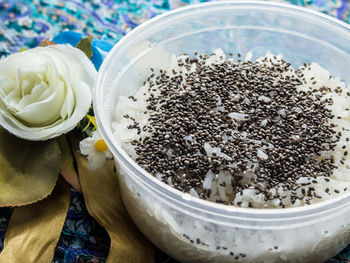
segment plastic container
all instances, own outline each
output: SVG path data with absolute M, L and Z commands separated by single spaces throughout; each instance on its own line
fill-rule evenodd
M 240 53 L 244 55 L 250 50 L 253 54 L 253 58 L 264 55 L 269 51 L 275 54 L 283 54 L 285 59 L 297 66 L 305 62 L 316 62 L 350 84 L 350 27 L 342 22 L 319 13 L 294 6 L 268 2 L 245 2 L 221 2 L 195 5 L 173 11 L 157 17 L 141 25 L 124 37 L 112 50 L 104 62 L 98 75 L 94 96 L 94 108 L 99 128 L 115 158 L 119 172 L 118 176 L 123 200 L 131 216 L 141 231 L 156 245 L 170 255 L 183 262 L 323 262 L 340 252 L 350 241 L 350 196 L 347 194 L 334 199 L 309 206 L 281 209 L 251 209 L 232 207 L 201 200 L 182 193 L 164 184 L 154 177 L 148 174 L 127 155 L 113 137 L 111 125 L 118 96 L 130 94 L 138 89 L 149 73 L 149 67 L 159 68 L 168 66 L 171 54 L 179 55 L 183 53 L 210 53 L 217 48 L 221 48 L 227 53 Z

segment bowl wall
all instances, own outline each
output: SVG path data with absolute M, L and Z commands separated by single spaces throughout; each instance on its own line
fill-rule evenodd
M 239 52 L 243 57 L 251 51 L 254 59 L 267 53 L 280 54 L 296 68 L 305 62 L 316 62 L 330 71 L 332 75 L 350 83 L 350 75 L 348 71 L 350 63 L 350 32 L 349 26 L 321 14 L 292 6 L 274 3 L 246 2 L 222 2 L 196 5 L 176 10 L 157 17 L 136 28 L 118 43 L 112 50 L 99 71 L 94 98 L 94 108 L 100 131 L 114 155 L 117 163 L 122 196 L 129 213 L 142 232 L 155 244 L 172 256 L 183 262 L 232 262 L 237 256 L 240 261 L 269 262 L 322 262 L 336 254 L 350 242 L 349 226 L 350 210 L 350 196 L 345 196 L 308 207 L 271 210 L 247 209 L 224 206 L 203 201 L 181 193 L 158 181 L 135 164 L 120 147 L 113 136 L 110 123 L 114 120 L 114 109 L 119 96 L 130 95 L 139 88 L 150 73 L 150 68 L 163 69 L 169 67 L 171 55 L 202 53 L 211 53 L 218 48 L 222 48 L 226 54 Z

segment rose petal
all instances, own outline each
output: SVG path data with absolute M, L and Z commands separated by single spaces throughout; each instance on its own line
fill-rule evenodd
M 46 83 L 41 82 L 36 85 L 32 89 L 31 93 L 23 96 L 22 94 L 22 98 L 17 105 L 14 105 L 15 108 L 19 111 L 24 108 L 24 107 L 33 103 L 35 103 L 35 101 L 38 101 L 41 95 L 42 94 L 46 92 L 44 91 L 48 88 L 47 87 Z
M 76 101 L 75 103 L 75 107 L 73 113 L 70 118 L 63 122 L 61 126 L 59 127 L 59 131 L 55 131 L 57 132 L 66 133 L 74 128 L 81 119 L 85 116 L 89 109 L 91 105 L 92 96 L 91 93 L 86 91 L 89 90 L 89 86 L 84 82 L 80 81 L 73 87 L 73 93 L 74 91 Z
M 14 84 L 15 86 L 15 81 L 11 79 L 5 79 L 1 80 L 1 87 L 0 92 L 1 96 L 5 96 L 5 94 L 7 94 L 11 91 L 11 87 L 12 88 Z
M 73 91 L 70 89 L 67 90 L 67 91 L 65 100 L 60 112 L 61 118 L 70 118 L 74 110 L 75 101 Z
M 26 106 L 15 114 L 17 118 L 22 120 L 26 123 L 30 123 L 32 127 L 33 126 L 44 126 L 54 122 L 60 117 L 60 110 L 63 104 L 64 100 L 64 87 L 59 84 L 55 91 L 52 92 L 49 97 L 42 101 L 31 103 L 30 105 Z

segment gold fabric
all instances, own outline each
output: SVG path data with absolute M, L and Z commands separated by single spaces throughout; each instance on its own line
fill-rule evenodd
M 76 170 L 74 166 L 74 158 L 72 154 L 71 146 L 68 139 L 66 135 L 63 135 L 59 137 L 58 136 L 57 141 L 62 152 L 62 161 L 60 171 L 61 174 L 64 178 L 74 189 L 80 193 L 81 193 L 81 189 L 79 179 Z
M 70 188 L 66 181 L 60 178 L 57 182 L 56 186 L 52 193 L 45 199 L 30 205 L 16 207 L 10 219 L 4 242 L 4 248 L 0 255 L 0 262 L 13 263 L 47 263 L 52 262 L 56 246 L 62 230 L 68 210 L 70 201 Z
M 44 198 L 50 194 L 54 188 L 58 177 L 62 157 L 60 149 L 57 142 L 53 140 L 42 142 L 25 141 L 10 134 L 2 128 L 0 128 L 0 206 L 16 206 L 28 204 L 36 202 Z
M 122 202 L 117 181 L 117 175 L 114 171 L 114 161 L 109 161 L 100 169 L 93 171 L 89 170 L 87 159 L 79 154 L 76 143 L 78 140 L 74 139 L 75 144 L 73 147 L 74 153 L 78 167 L 78 172 L 81 186 L 88 212 L 105 228 L 109 235 L 111 240 L 111 245 L 107 261 L 107 263 L 150 263 L 154 262 L 154 250 L 152 245 L 137 228 L 128 214 Z

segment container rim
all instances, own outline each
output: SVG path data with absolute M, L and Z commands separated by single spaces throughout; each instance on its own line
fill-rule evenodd
M 103 110 L 102 89 L 106 72 L 110 64 L 114 63 L 114 58 L 120 49 L 141 32 L 155 27 L 158 23 L 190 12 L 228 6 L 239 8 L 273 9 L 288 12 L 293 12 L 298 14 L 302 14 L 310 18 L 316 18 L 321 20 L 346 31 L 350 34 L 350 25 L 347 24 L 337 19 L 313 10 L 289 4 L 272 2 L 256 1 L 226 1 L 221 1 L 197 4 L 187 6 L 175 9 L 157 16 L 143 23 L 131 31 L 118 42 L 112 49 L 104 60 L 98 73 L 94 88 L 93 101 L 93 105 L 97 123 L 101 134 L 116 159 L 126 166 L 135 175 L 128 175 L 137 177 L 147 187 L 160 192 L 171 200 L 178 201 L 178 206 L 189 207 L 195 210 L 200 210 L 215 214 L 216 216 L 257 219 L 261 218 L 268 219 L 290 219 L 301 216 L 312 216 L 341 206 L 350 201 L 350 194 L 344 194 L 336 198 L 307 206 L 278 209 L 260 209 L 244 208 L 219 204 L 193 197 L 188 194 L 183 193 L 160 181 L 136 164 L 116 142 L 113 135 L 109 121 L 105 118 Z

